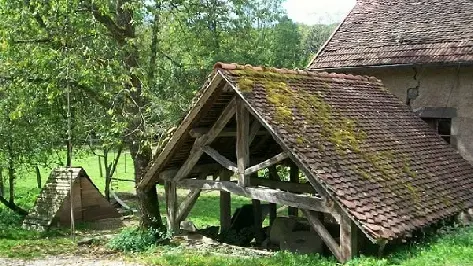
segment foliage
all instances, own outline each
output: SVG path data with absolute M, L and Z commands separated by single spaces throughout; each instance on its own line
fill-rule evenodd
M 124 229 L 117 235 L 109 241 L 107 245 L 110 249 L 118 251 L 133 252 L 140 252 L 145 251 L 164 243 L 168 242 L 170 238 L 170 235 L 164 232 L 162 232 L 156 229 L 144 229 L 136 227 L 130 227 Z

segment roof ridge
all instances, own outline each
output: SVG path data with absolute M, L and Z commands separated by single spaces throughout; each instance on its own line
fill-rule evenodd
M 242 70 L 249 69 L 254 71 L 258 71 L 265 72 L 263 71 L 275 72 L 281 74 L 292 74 L 301 75 L 314 76 L 322 78 L 336 78 L 348 80 L 364 81 L 382 83 L 378 78 L 372 76 L 368 76 L 348 74 L 331 72 L 309 70 L 291 69 L 283 68 L 279 68 L 260 66 L 253 66 L 249 64 L 243 65 L 235 63 L 227 63 L 219 62 L 214 65 L 214 70 L 222 69 L 230 71 L 235 70 Z

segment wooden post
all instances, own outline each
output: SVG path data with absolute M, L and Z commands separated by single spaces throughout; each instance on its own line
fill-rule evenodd
M 299 183 L 299 171 L 298 167 L 294 164 L 292 163 L 290 167 L 290 182 L 293 183 Z M 289 207 L 288 210 L 288 215 L 291 216 L 298 216 L 298 209 L 296 208 Z
M 322 221 L 319 220 L 316 214 L 312 211 L 304 209 L 302 209 L 306 217 L 310 224 L 317 233 L 328 247 L 337 259 L 340 262 L 344 262 L 346 261 L 340 248 L 340 246 L 331 235 L 325 227 Z
M 270 220 L 270 225 L 272 226 L 274 222 L 274 221 L 277 217 L 277 204 L 275 203 L 270 203 L 270 214 L 269 212 Z M 269 177 L 270 180 L 276 181 L 280 181 L 280 178 L 277 172 L 276 166 L 270 166 Z
M 262 213 L 261 204 L 260 200 L 252 199 L 253 210 L 254 218 L 254 224 L 255 236 L 256 244 L 259 245 L 264 241 L 262 231 Z
M 239 186 L 246 187 L 250 185 L 250 181 L 247 175 L 245 175 L 246 166 L 247 166 L 249 159 L 249 114 L 245 107 L 242 99 L 238 98 L 237 100 L 236 113 L 237 127 L 236 150 L 237 163 L 239 182 Z
M 178 233 L 180 224 L 179 226 L 177 223 L 177 191 L 175 182 L 167 181 L 165 184 L 166 209 L 167 213 L 167 224 L 168 230 L 174 233 Z
M 228 192 L 221 191 L 220 194 L 220 222 L 221 232 L 223 232 L 229 230 L 231 225 L 231 194 Z M 231 174 L 226 171 L 222 171 L 220 174 L 220 181 L 230 181 Z
M 340 248 L 344 262 L 345 262 L 350 260 L 358 255 L 358 228 L 346 214 L 342 213 L 340 220 Z

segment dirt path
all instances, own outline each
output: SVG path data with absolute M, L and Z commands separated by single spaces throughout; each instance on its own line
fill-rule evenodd
M 56 256 L 54 257 L 48 257 L 40 259 L 28 260 L 14 259 L 10 259 L 0 258 L 0 265 L 5 266 L 74 266 L 78 265 L 91 266 L 144 266 L 139 264 L 127 262 L 121 260 L 105 259 L 98 258 L 98 259 L 89 258 L 81 256 Z

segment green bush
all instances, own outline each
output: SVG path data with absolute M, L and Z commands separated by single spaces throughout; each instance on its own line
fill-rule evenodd
M 143 229 L 135 227 L 132 227 L 124 229 L 117 235 L 108 242 L 107 247 L 113 250 L 119 251 L 132 252 L 139 252 L 146 251 L 152 248 L 165 243 L 170 239 L 170 236 L 164 232 L 154 229 L 143 230 Z

